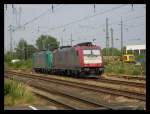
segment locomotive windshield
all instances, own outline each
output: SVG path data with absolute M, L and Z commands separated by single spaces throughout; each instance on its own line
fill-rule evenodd
M 92 50 L 92 54 L 95 55 L 100 55 L 100 50 Z
M 102 63 L 102 61 L 101 54 L 99 49 L 92 49 L 90 50 L 83 50 L 84 58 L 83 56 L 84 60 L 84 63 L 87 64 L 94 64 L 97 63 L 95 64 Z
M 100 55 L 100 50 L 95 49 L 93 50 L 83 50 L 83 54 L 85 55 L 89 55 L 98 56 Z

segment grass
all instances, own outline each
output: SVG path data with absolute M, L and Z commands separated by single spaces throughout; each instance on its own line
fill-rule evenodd
M 5 67 L 5 68 L 9 68 L 20 69 L 31 69 L 32 67 L 32 60 L 31 59 L 27 59 L 29 60 L 22 61 L 15 63 L 8 62 L 6 63 L 7 62 L 4 63 Z
M 140 106 L 135 109 L 137 110 L 145 110 L 144 106 Z
M 4 105 L 7 106 L 12 106 L 19 105 L 19 107 L 22 103 L 22 105 L 25 104 L 29 104 L 35 101 L 35 98 L 31 91 L 27 88 L 27 86 L 22 83 L 18 82 L 14 80 L 7 80 L 9 79 L 5 80 L 4 85 Z
M 105 73 L 108 74 L 106 73 L 116 74 L 120 74 L 135 75 L 145 75 L 146 73 L 146 65 L 145 64 L 139 65 L 137 65 L 133 63 L 123 63 L 123 66 L 122 63 L 120 61 L 116 61 L 111 63 L 105 64 Z

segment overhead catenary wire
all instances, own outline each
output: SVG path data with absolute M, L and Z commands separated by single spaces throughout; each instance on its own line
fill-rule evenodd
M 89 16 L 84 17 L 80 19 L 70 22 L 66 24 L 54 27 L 50 28 L 51 29 L 55 29 L 62 28 L 75 23 L 80 22 L 84 20 L 85 20 L 89 19 L 98 15 L 101 15 L 106 13 L 120 8 L 125 6 L 127 5 L 120 5 L 122 6 L 117 7 L 119 6 L 115 7 L 114 7 L 105 11 L 96 13 L 96 14 Z
M 107 12 L 118 9 L 119 8 L 126 6 L 128 4 L 124 5 L 120 5 L 122 6 L 112 8 L 102 12 L 99 12 L 91 16 L 87 16 L 81 19 L 68 23 L 64 25 L 59 26 L 50 28 L 50 29 L 54 29 L 53 30 L 57 28 L 61 28 L 71 24 L 73 24 L 79 21 L 85 20 L 98 15 L 107 13 Z M 31 23 L 32 22 L 38 19 L 49 11 L 49 8 L 48 10 L 44 12 L 40 15 L 27 22 L 23 25 L 22 26 L 24 26 Z M 57 6 L 61 6 L 59 5 L 53 6 L 57 8 L 56 9 L 57 9 L 62 8 L 60 7 L 58 8 L 56 7 Z M 21 27 L 21 26 L 19 26 L 14 29 L 17 29 Z
M 93 28 L 97 29 L 99 27 L 93 27 L 93 24 L 88 25 L 90 24 L 86 25 L 78 25 L 82 28 L 86 28 L 85 27 L 89 28 Z M 127 14 L 132 11 L 126 11 L 128 12 L 123 12 L 123 14 L 124 15 L 126 15 L 128 17 L 130 17 L 130 15 L 128 16 L 125 14 Z M 122 16 L 122 14 L 120 15 L 117 16 L 120 17 Z M 145 17 L 143 16 L 139 17 L 136 18 L 138 18 Z M 115 14 L 114 12 L 111 16 L 114 14 Z M 94 24 L 94 26 L 96 25 L 98 24 Z M 116 22 L 120 21 L 118 20 L 119 21 L 114 21 Z M 103 25 L 105 25 L 104 23 Z M 143 7 L 142 6 L 142 8 L 143 8 Z M 132 15 L 133 15 L 133 14 L 132 13 Z M 128 20 L 128 19 L 127 18 L 127 20 Z M 100 23 L 100 25 L 101 25 L 101 24 Z
M 20 25 L 21 11 L 23 9 L 19 9 L 19 22 L 17 19 L 17 12 L 16 7 L 15 9 L 13 5 L 12 4 L 13 12 L 14 13 L 16 14 L 16 25 L 18 21 L 19 23 L 17 27 L 15 27 L 11 25 L 11 29 L 10 32 L 11 30 L 10 38 L 11 36 L 10 40 L 11 38 L 10 42 L 12 42 L 12 32 L 14 32 L 19 29 L 23 27 L 23 28 L 27 25 L 33 22 L 43 16 L 49 12 L 49 9 L 39 15 L 40 16 L 35 17 L 32 19 L 28 21 L 22 25 Z M 57 9 L 59 9 L 63 7 L 58 7 L 59 6 L 61 5 L 57 5 L 57 7 L 55 6 L 54 8 Z M 10 50 L 12 53 L 12 43 L 9 44 L 11 44 L 10 47 L 11 49 Z
M 142 15 L 140 16 L 136 16 L 136 17 L 124 20 L 124 23 L 128 22 L 132 20 L 139 19 L 144 17 L 146 17 Z M 100 24 L 98 28 L 97 26 L 97 30 L 99 31 L 99 28 L 104 28 L 105 24 L 101 24 L 101 26 Z M 118 23 L 118 21 L 115 21 L 115 22 L 108 24 L 112 26 L 113 25 Z M 131 25 L 128 26 L 135 27 L 140 25 L 138 24 L 138 25 L 131 26 Z M 82 32 L 77 32 L 80 33 L 84 33 Z M 90 30 L 94 30 L 96 29 L 92 29 Z M 144 24 L 140 24 L 141 25 L 142 25 Z M 129 25 L 125 25 L 126 26 L 127 26 Z
M 136 25 L 134 26 L 123 24 L 125 25 L 123 26 L 136 27 Z M 109 23 L 109 25 L 114 25 L 116 23 L 112 24 L 114 23 Z M 143 18 L 141 17 L 137 18 L 139 17 L 134 17 L 138 19 Z M 58 9 L 61 8 L 61 4 L 59 8 L 59 4 L 58 6 Z M 57 8 L 57 4 L 56 6 L 54 5 L 55 8 Z M 126 20 L 124 20 L 124 24 L 125 23 Z M 103 27 L 102 25 L 101 27 L 97 27 L 99 28 Z M 94 32 L 96 31 L 92 32 L 92 33 L 96 33 Z M 115 22 L 118 23 L 118 22 L 119 21 Z M 133 20 L 135 19 L 130 19 Z M 82 33 L 84 32 L 79 32 Z M 54 30 L 56 30 L 55 28 Z M 94 30 L 93 28 L 92 30 Z M 93 36 L 92 34 L 91 36 Z M 144 16 L 143 15 L 143 17 L 144 17 Z M 85 20 L 86 20 L 86 19 L 85 18 Z M 36 21 L 36 20 L 35 19 L 35 21 Z M 33 20 L 33 22 L 34 22 L 34 21 Z M 127 22 L 128 22 L 129 21 L 127 21 Z M 32 22 L 31 21 L 31 23 L 32 23 Z M 30 24 L 30 23 L 29 22 L 29 24 Z M 139 26 L 140 26 L 140 25 L 139 24 Z M 116 31 L 116 30 L 115 29 L 115 31 Z M 73 32 L 73 34 L 74 34 L 74 33 Z M 91 33 L 90 32 L 90 34 L 91 34 Z M 95 36 L 96 36 L 96 35 L 95 34 Z
M 124 23 L 137 19 L 135 20 L 145 17 L 144 15 L 139 15 L 141 16 L 137 16 L 129 19 L 125 19 L 124 22 Z M 126 24 L 123 26 L 130 26 L 132 28 L 133 27 L 135 27 L 140 26 L 145 24 L 140 24 L 132 26 L 133 25 L 126 25 Z M 97 27 L 98 32 L 99 32 L 99 28 L 104 28 L 104 25 L 106 24 L 103 24 L 99 25 L 99 27 Z M 108 24 L 112 26 L 113 25 L 118 23 L 120 22 L 116 21 L 115 22 Z M 74 32 L 71 34 L 79 34 L 84 32 L 81 31 L 79 32 Z M 92 29 L 89 31 L 94 30 L 96 29 Z M 92 34 L 91 36 L 93 36 Z M 87 24 L 87 26 L 88 26 L 88 25 Z
M 80 19 L 70 22 L 66 24 L 54 27 L 49 28 L 48 32 L 50 30 L 54 30 L 66 27 L 67 26 L 78 22 L 82 22 L 81 21 L 89 19 L 98 15 L 101 15 L 109 12 L 123 7 L 126 6 L 127 6 L 127 4 L 125 5 L 120 5 L 116 7 L 111 8 L 102 12 L 99 12 L 95 14 L 90 16 L 86 16 Z
M 142 16 L 144 15 L 140 16 L 136 16 L 136 17 L 124 20 L 124 24 L 125 23 L 132 20 L 139 19 L 145 16 Z M 103 24 L 101 25 L 98 27 L 97 28 L 99 34 L 99 28 L 104 28 L 104 25 L 106 24 Z M 115 22 L 108 24 L 112 26 L 113 25 L 118 23 L 120 22 L 116 21 Z M 137 25 L 132 26 L 130 25 L 131 28 L 134 27 L 140 26 L 144 24 L 139 24 Z M 84 32 L 81 31 L 79 32 L 75 32 L 71 34 L 78 34 L 79 36 L 79 34 Z M 94 30 L 96 29 L 92 29 L 90 31 Z M 127 26 L 129 25 L 125 25 L 123 26 Z M 96 35 L 92 35 L 90 36 L 94 36 Z M 115 29 L 115 31 L 116 31 L 116 30 Z M 85 35 L 85 37 L 86 37 L 86 36 Z
M 105 11 L 101 12 L 99 12 L 91 16 L 87 16 L 81 19 L 68 23 L 64 25 L 59 26 L 50 28 L 49 29 L 53 30 L 57 30 L 55 29 L 59 28 L 57 29 L 62 28 L 71 24 L 73 24 L 80 21 L 85 20 L 94 16 L 106 13 L 113 10 L 123 7 L 124 5 L 121 5 L 121 6 L 109 9 Z M 127 5 L 125 5 L 125 6 L 126 6 Z M 118 22 L 118 21 L 117 20 L 117 22 Z M 110 25 L 111 25 L 111 24 L 110 23 Z
M 114 8 L 112 8 L 102 12 L 99 12 L 91 16 L 87 16 L 81 19 L 68 23 L 62 26 L 55 27 L 49 28 L 55 30 L 57 28 L 61 28 L 71 24 L 73 24 L 77 22 L 79 22 L 83 20 L 85 20 L 98 15 L 107 13 L 108 12 L 125 6 L 127 5 L 122 5 L 120 6 L 118 8 L 118 6 Z M 37 19 L 40 18 L 40 17 L 42 14 L 37 17 L 28 22 L 25 23 L 24 26 L 30 23 L 31 22 L 32 22 Z M 45 14 L 43 14 L 43 15 L 44 15 Z M 110 24 L 111 26 L 111 23 Z
M 17 30 L 18 29 L 20 28 L 23 27 L 37 20 L 49 12 L 50 12 L 50 9 L 49 9 L 45 11 L 38 16 L 33 18 L 34 18 L 26 22 L 23 25 L 17 27 L 15 27 L 13 31 Z M 60 7 L 59 8 L 57 8 L 57 10 L 60 9 Z M 55 8 L 55 7 L 54 7 Z M 62 8 L 62 7 L 61 8 Z
M 82 38 L 86 38 L 87 37 L 91 38 L 95 37 L 96 39 L 96 37 L 100 38 L 95 34 L 100 33 L 99 31 L 91 35 L 82 35 Z M 145 25 L 146 24 L 137 24 L 139 25 L 135 25 L 129 28 L 132 28 Z M 78 32 L 78 34 L 79 36 L 77 37 L 80 37 L 81 40 L 81 34 L 80 36 L 79 33 L 84 33 L 82 32 Z M 118 32 L 121 30 L 115 30 L 115 32 L 119 31 Z M 109 23 L 109 25 L 110 25 L 110 24 Z M 124 24 L 124 26 L 125 26 L 125 25 Z M 75 34 L 75 33 L 74 32 L 74 34 Z
M 137 16 L 133 18 L 127 19 L 124 20 L 124 23 L 129 22 L 127 21 L 135 20 L 145 17 L 145 15 L 139 15 L 141 16 Z M 94 28 L 90 30 L 98 29 L 103 27 L 104 29 L 105 24 L 101 24 L 101 25 L 98 26 L 100 27 L 93 27 L 95 28 L 91 27 Z M 111 23 L 108 25 L 113 25 L 118 23 L 118 21 L 116 21 Z M 50 28 L 48 29 L 54 30 L 56 30 L 56 28 Z M 48 32 L 50 30 L 46 31 Z M 88 26 L 90 25 L 85 25 Z M 82 33 L 81 31 L 80 33 Z M 73 32 L 73 34 L 74 34 L 74 33 Z

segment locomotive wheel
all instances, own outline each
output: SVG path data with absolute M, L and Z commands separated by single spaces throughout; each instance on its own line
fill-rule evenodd
M 67 70 L 67 76 L 70 76 L 71 73 L 70 70 Z
M 79 76 L 79 72 L 78 71 L 74 71 L 74 77 L 78 78 Z
M 84 72 L 80 72 L 79 75 L 79 77 L 84 77 L 85 73 Z

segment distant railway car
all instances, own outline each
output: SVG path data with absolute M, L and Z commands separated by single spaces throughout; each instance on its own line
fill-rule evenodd
M 100 47 L 92 44 L 91 42 L 88 42 L 84 43 L 78 44 L 72 47 L 70 46 L 63 47 L 53 52 L 53 58 L 54 72 L 58 72 L 62 74 L 72 75 L 79 76 L 92 77 L 96 77 L 100 75 L 104 72 L 104 68 L 102 52 Z
M 135 56 L 132 54 L 126 54 L 124 55 L 123 56 L 123 61 L 127 63 L 135 63 Z
M 52 68 L 53 63 L 52 65 L 52 63 L 53 55 L 51 51 L 43 51 L 35 53 L 33 55 L 33 69 L 38 72 L 38 71 L 41 72 L 51 72 Z

